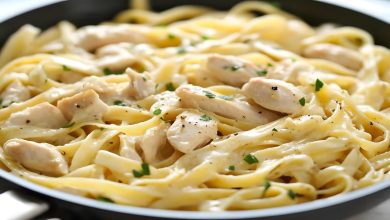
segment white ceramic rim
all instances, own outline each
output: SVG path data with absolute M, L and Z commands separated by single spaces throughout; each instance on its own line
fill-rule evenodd
M 186 211 L 166 210 L 146 208 L 108 203 L 95 200 L 70 194 L 41 186 L 21 178 L 13 174 L 0 169 L 0 177 L 25 188 L 57 199 L 93 208 L 115 212 L 131 215 L 136 215 L 148 217 L 186 219 L 243 219 L 256 218 L 273 217 L 307 212 L 328 207 L 337 205 L 367 196 L 390 187 L 390 178 L 379 183 L 351 192 L 327 198 L 300 204 L 280 207 L 254 210 L 236 211 L 214 212 Z M 41 5 L 13 16 L 14 17 L 32 10 L 60 2 L 65 1 L 66 0 L 58 0 L 46 5 Z M 356 11 L 356 10 L 339 5 L 336 6 Z M 323 3 L 330 4 L 332 3 L 322 1 Z M 364 12 L 358 11 L 360 13 L 364 14 Z M 7 19 L 5 20 L 12 19 L 12 17 Z
M 69 202 L 99 209 L 132 215 L 166 218 L 187 219 L 239 219 L 256 218 L 280 216 L 298 213 L 302 213 L 328 207 L 337 205 L 363 197 L 385 189 L 390 187 L 390 178 L 381 182 L 368 187 L 340 195 L 333 196 L 328 198 L 300 204 L 281 207 L 262 209 L 255 210 L 237 211 L 213 212 L 187 211 L 164 210 L 138 207 L 121 205 L 103 202 L 70 194 L 44 187 L 28 181 L 13 174 L 0 169 L 0 176 L 18 185 L 31 190 L 51 197 Z

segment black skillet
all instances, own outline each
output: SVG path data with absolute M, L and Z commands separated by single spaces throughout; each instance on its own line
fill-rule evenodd
M 0 170 L 0 192 L 7 190 L 12 190 L 20 195 L 20 199 L 25 199 L 35 202 L 47 203 L 50 207 L 48 211 L 36 218 L 41 219 L 56 217 L 63 219 L 131 219 L 165 218 L 208 219 L 216 218 L 221 219 L 274 219 L 342 219 L 368 210 L 390 197 L 390 179 L 370 187 L 343 195 L 298 205 L 261 210 L 228 212 L 222 213 L 208 213 L 159 210 L 123 206 L 100 202 L 59 192 L 36 185 Z M 67 20 L 79 26 L 94 24 L 111 19 L 118 12 L 127 8 L 128 0 L 71 0 L 61 2 L 27 12 L 0 23 L 0 46 L 4 43 L 8 37 L 24 24 L 28 23 L 44 29 L 48 28 L 63 20 Z M 376 43 L 390 48 L 390 25 L 384 22 L 361 13 L 333 5 L 311 0 L 275 0 L 283 9 L 300 17 L 310 24 L 315 25 L 328 22 L 359 27 L 371 33 L 374 37 Z M 152 8 L 157 11 L 165 10 L 178 5 L 190 4 L 207 6 L 226 11 L 240 0 L 151 0 Z

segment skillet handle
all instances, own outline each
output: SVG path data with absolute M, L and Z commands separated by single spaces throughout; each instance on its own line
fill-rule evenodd
M 34 198 L 25 194 L 20 191 L 10 190 L 0 194 L 1 219 L 20 220 L 31 219 L 45 212 L 49 209 L 49 204 L 40 199 Z

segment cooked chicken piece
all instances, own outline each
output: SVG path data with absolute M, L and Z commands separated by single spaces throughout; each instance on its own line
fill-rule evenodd
M 154 99 L 156 99 L 156 102 L 151 106 L 150 111 L 152 112 L 156 110 L 157 109 L 161 109 L 162 112 L 168 112 L 168 111 L 176 109 L 180 107 L 179 97 L 177 96 L 175 92 L 168 91 L 164 91 L 164 92 L 158 94 L 154 96 Z
M 112 99 L 120 95 L 116 88 L 117 84 L 110 84 L 105 81 L 102 77 L 91 76 L 91 77 L 84 78 L 83 80 L 79 82 L 82 86 L 82 90 L 85 91 L 89 89 L 91 89 L 98 93 L 100 99 L 104 101 L 105 103 L 109 103 L 113 100 Z
M 169 142 L 175 149 L 184 153 L 189 153 L 196 149 L 204 146 L 211 140 L 217 137 L 217 133 L 218 129 L 217 126 L 217 122 L 210 117 L 206 115 L 198 113 L 188 112 L 186 111 L 177 116 L 175 121 L 169 128 L 167 132 L 167 137 Z
M 150 78 L 148 74 L 149 73 L 138 73 L 133 70 L 129 68 L 125 71 L 130 79 L 129 85 L 128 86 L 123 92 L 124 95 L 134 99 L 139 100 L 144 98 L 154 93 L 155 91 L 155 84 Z
M 101 120 L 104 113 L 108 110 L 108 106 L 104 102 L 100 100 L 99 95 L 93 90 L 87 90 L 83 92 L 70 97 L 65 98 L 58 101 L 57 106 L 61 111 L 64 115 L 66 119 L 75 122 L 80 122 Z
M 223 96 L 209 90 L 205 89 L 201 87 L 190 85 L 183 85 L 176 89 L 176 93 L 181 99 L 181 105 L 186 108 L 194 108 L 209 111 L 228 118 L 245 121 L 251 123 L 261 124 L 265 124 L 271 121 L 275 120 L 280 117 L 278 114 L 263 108 L 259 106 L 253 106 L 248 103 L 244 101 L 234 100 L 231 101 L 223 99 Z
M 156 160 L 158 153 L 161 149 L 163 147 L 166 145 L 167 138 L 166 137 L 166 133 L 168 126 L 164 123 L 161 124 L 155 127 L 148 129 L 142 138 L 141 142 L 140 143 L 140 147 L 143 151 L 144 158 L 145 162 L 150 163 L 154 162 Z
M 3 100 L 0 102 L 0 106 L 8 106 L 13 103 L 16 103 L 21 102 L 27 100 L 31 97 L 30 92 L 20 81 L 14 81 L 6 87 L 0 96 L 0 100 Z
M 45 128 L 55 129 L 63 127 L 67 122 L 59 109 L 52 105 L 47 102 L 38 104 L 32 107 L 29 107 L 19 112 L 12 113 L 8 119 L 6 120 L 5 125 L 14 126 L 20 126 L 27 125 Z
M 242 59 L 231 56 L 213 55 L 209 56 L 206 62 L 206 67 L 208 71 L 211 75 L 215 77 L 222 82 L 232 86 L 240 87 L 244 84 L 249 81 L 250 78 L 258 76 L 256 72 L 262 69 L 258 68 L 252 63 Z
M 125 68 L 130 66 L 136 62 L 136 59 L 134 55 L 130 52 L 129 47 L 130 49 L 130 44 L 126 43 L 120 43 L 118 44 L 113 44 L 105 46 L 97 50 L 96 54 L 97 58 L 96 62 L 99 67 L 102 68 L 108 68 L 112 70 L 120 70 L 125 69 Z
M 308 64 L 304 62 L 300 61 L 294 61 L 291 59 L 286 59 L 274 65 L 268 69 L 268 73 L 266 74 L 266 78 L 282 80 L 286 82 L 291 82 L 289 83 L 297 84 L 299 83 L 298 79 L 302 73 L 311 72 L 313 68 Z
M 320 44 L 315 44 L 308 47 L 304 49 L 302 53 L 304 57 L 314 58 L 318 58 L 328 60 L 339 64 L 345 67 L 356 71 L 361 69 L 363 65 L 363 57 L 357 52 L 353 50 L 332 44 L 322 43 Z
M 126 42 L 138 44 L 141 43 L 146 43 L 147 39 L 146 35 L 145 28 L 126 24 L 120 25 L 109 25 L 89 26 L 79 29 L 72 37 L 75 44 L 80 47 L 88 51 L 91 51 L 103 46 L 122 42 Z
M 5 153 L 15 159 L 19 163 L 28 169 L 39 172 L 45 175 L 52 176 L 62 176 L 68 173 L 68 165 L 65 159 L 59 151 L 52 145 L 45 143 L 37 143 L 32 141 L 28 141 L 21 139 L 10 139 L 5 143 L 3 147 Z
M 73 83 L 78 82 L 84 78 L 86 76 L 82 74 L 74 72 L 63 72 L 63 73 L 59 75 L 58 81 L 62 83 L 66 83 L 69 84 Z
M 134 160 L 142 162 L 142 160 L 140 156 L 138 154 L 136 150 L 137 138 L 132 136 L 128 136 L 123 134 L 119 136 L 120 138 L 120 148 L 119 152 L 120 156 L 128 158 Z
M 306 96 L 296 87 L 292 84 L 280 80 L 268 79 L 259 77 L 251 79 L 248 83 L 244 85 L 242 89 L 245 94 L 246 95 L 254 100 L 259 105 L 268 109 L 284 113 L 291 114 L 295 113 L 300 110 L 302 106 L 299 101 Z

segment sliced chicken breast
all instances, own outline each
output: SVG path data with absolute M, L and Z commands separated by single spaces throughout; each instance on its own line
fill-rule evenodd
M 300 90 L 292 84 L 280 80 L 261 78 L 260 77 L 251 79 L 248 83 L 244 85 L 242 89 L 245 95 L 253 99 L 256 103 L 265 108 L 275 111 L 289 114 L 293 114 L 300 110 L 302 106 L 300 100 L 305 97 L 302 91 Z
M 27 108 L 19 112 L 12 113 L 5 123 L 6 126 L 22 126 L 26 125 L 39 127 L 44 128 L 57 129 L 63 127 L 67 122 L 60 110 L 56 107 L 47 102 L 46 102 Z
M 128 136 L 123 134 L 119 136 L 120 140 L 120 146 L 119 155 L 123 157 L 138 161 L 142 162 L 142 160 L 136 150 L 137 141 L 137 137 L 132 136 Z
M 123 91 L 123 95 L 138 100 L 142 99 L 154 93 L 155 91 L 155 84 L 148 74 L 149 73 L 138 73 L 133 70 L 129 67 L 126 71 L 130 80 L 128 87 Z
M 168 127 L 168 125 L 164 123 L 161 124 L 155 127 L 148 129 L 142 138 L 141 142 L 140 143 L 140 147 L 142 150 L 144 154 L 144 160 L 148 163 L 152 163 L 156 161 L 158 153 L 166 144 L 167 139 L 166 134 Z
M 204 110 L 209 111 L 222 116 L 233 119 L 245 121 L 250 123 L 261 124 L 265 124 L 271 121 L 278 119 L 280 115 L 259 106 L 254 106 L 249 104 L 248 102 L 236 100 L 227 100 L 223 99 L 221 95 L 201 87 L 190 85 L 183 85 L 176 89 L 176 94 L 180 97 L 181 101 L 181 106 L 185 108 L 192 108 Z
M 312 58 L 316 58 L 328 60 L 339 64 L 345 67 L 356 71 L 361 69 L 363 66 L 363 59 L 362 55 L 355 51 L 347 48 L 332 44 L 322 43 L 320 44 L 315 44 L 308 47 L 304 49 L 302 53 L 304 57 Z
M 31 97 L 30 92 L 27 87 L 26 87 L 19 81 L 14 81 L 6 87 L 2 93 L 1 93 L 0 97 L 1 103 L 0 101 L 0 106 L 8 106 L 13 103 L 18 103 L 27 100 Z
M 73 40 L 76 45 L 88 51 L 91 51 L 103 46 L 122 42 L 137 43 L 146 43 L 147 39 L 146 35 L 145 28 L 132 25 L 124 24 L 119 25 L 109 25 L 89 26 L 83 27 L 76 31 L 72 37 Z
M 73 122 L 77 122 L 94 121 L 101 120 L 104 113 L 108 110 L 108 106 L 100 99 L 98 94 L 93 90 L 87 90 L 83 92 L 70 97 L 65 98 L 58 101 L 57 105 L 58 107 L 64 115 L 66 119 Z
M 244 84 L 249 81 L 250 78 L 258 76 L 257 72 L 262 70 L 256 67 L 256 65 L 243 59 L 231 56 L 216 55 L 212 55 L 208 57 L 206 63 L 206 67 L 209 73 L 216 78 L 222 82 L 232 86 L 240 87 Z
M 112 70 L 122 70 L 130 66 L 136 62 L 136 59 L 134 55 L 129 51 L 130 45 L 127 43 L 120 43 L 118 44 L 114 44 L 108 45 L 98 49 L 96 53 L 97 58 L 96 62 L 99 67 L 102 68 L 108 68 Z
M 11 139 L 6 142 L 3 147 L 5 153 L 15 159 L 19 163 L 28 169 L 39 172 L 45 175 L 52 176 L 62 176 L 68 173 L 68 165 L 65 159 L 61 153 L 57 150 L 55 146 L 45 143 L 38 143 L 21 139 Z
M 179 97 L 177 96 L 175 92 L 168 91 L 164 91 L 164 92 L 158 94 L 154 96 L 154 99 L 157 101 L 151 106 L 150 111 L 152 112 L 156 110 L 156 109 L 160 109 L 163 112 L 167 112 L 173 110 L 174 110 L 180 107 Z
M 186 111 L 177 116 L 175 121 L 169 128 L 167 132 L 167 137 L 169 142 L 175 149 L 184 153 L 189 153 L 196 149 L 204 146 L 213 139 L 217 137 L 217 122 L 210 117 L 204 114 L 191 112 Z

